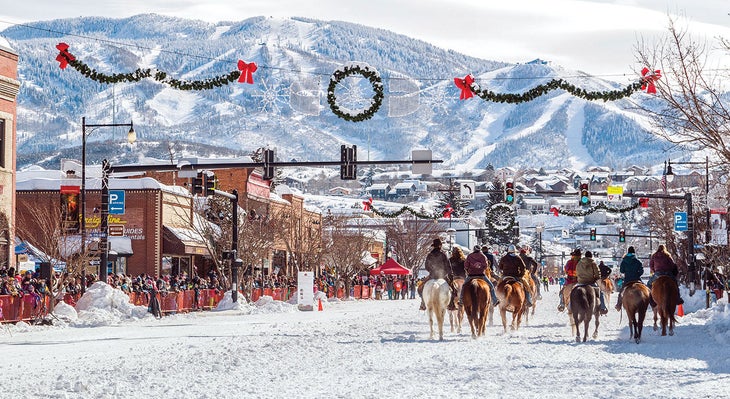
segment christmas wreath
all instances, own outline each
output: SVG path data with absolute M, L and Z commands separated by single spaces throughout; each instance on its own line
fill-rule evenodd
M 489 208 L 486 213 L 486 224 L 489 229 L 495 231 L 511 231 L 516 224 L 515 213 L 511 206 L 503 203 L 496 203 Z
M 331 110 L 334 114 L 343 119 L 354 122 L 358 122 L 370 119 L 379 109 L 383 101 L 384 93 L 382 80 L 377 70 L 368 65 L 350 64 L 338 69 L 334 71 L 330 79 L 327 92 L 327 100 Z M 344 107 L 340 107 L 337 102 L 337 98 L 335 94 L 335 90 L 338 84 L 344 79 L 354 75 L 360 75 L 370 81 L 374 93 L 370 107 L 360 110 L 350 110 Z

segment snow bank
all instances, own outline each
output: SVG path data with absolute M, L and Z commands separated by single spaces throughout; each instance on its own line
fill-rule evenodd
M 76 307 L 78 314 L 77 320 L 71 324 L 76 327 L 92 327 L 117 324 L 123 320 L 140 319 L 147 317 L 153 317 L 144 306 L 135 306 L 129 302 L 129 296 L 120 290 L 113 288 L 107 284 L 102 282 L 96 282 L 86 290 L 85 294 L 78 301 Z
M 56 304 L 53 310 L 53 315 L 62 320 L 70 322 L 75 322 L 78 318 L 78 314 L 75 308 L 69 305 L 62 301 Z

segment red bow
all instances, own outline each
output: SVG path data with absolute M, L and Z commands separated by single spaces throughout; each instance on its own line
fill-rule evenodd
M 74 61 L 75 57 L 68 52 L 69 46 L 68 44 L 62 42 L 58 44 L 57 43 L 56 48 L 61 52 L 57 55 L 56 59 L 60 64 L 60 69 L 65 69 L 70 61 Z
M 474 81 L 474 78 L 470 73 L 463 78 L 454 78 L 454 82 L 457 87 L 461 89 L 460 100 L 465 100 L 473 97 L 473 93 L 471 89 L 471 85 Z
M 372 198 L 370 198 L 366 201 L 362 201 L 363 205 L 365 211 L 370 211 L 372 208 L 372 202 L 373 202 Z
M 559 216 L 559 208 L 555 207 L 551 207 L 550 210 L 551 214 L 552 212 L 555 217 Z
M 447 218 L 451 218 L 451 217 L 453 210 L 453 209 L 450 204 L 447 204 L 445 207 L 443 214 L 443 217 Z
M 641 89 L 646 91 L 647 93 L 654 94 L 656 93 L 655 81 L 659 80 L 661 78 L 661 74 L 660 70 L 651 71 L 646 66 L 641 70 L 642 76 L 641 80 L 642 84 Z
M 238 81 L 240 83 L 244 83 L 253 84 L 253 78 L 252 74 L 257 70 L 257 65 L 253 62 L 249 63 L 239 60 L 238 63 L 238 68 L 241 72 Z
M 648 206 L 649 198 L 644 197 L 640 197 L 639 199 L 639 203 L 640 207 L 644 208 L 648 208 Z

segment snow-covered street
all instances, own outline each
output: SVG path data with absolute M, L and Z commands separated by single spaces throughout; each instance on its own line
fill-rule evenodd
M 704 310 L 704 295 L 686 296 L 685 310 L 694 312 L 680 319 L 675 336 L 660 337 L 647 320 L 642 343 L 638 345 L 628 339 L 627 321 L 612 309 L 601 321 L 599 338 L 580 345 L 574 342 L 565 314 L 557 312 L 557 286 L 553 286 L 539 303 L 535 317 L 517 332 L 503 334 L 501 325 L 488 326 L 485 338 L 471 339 L 466 320 L 461 334 L 446 332 L 443 342 L 428 339 L 428 319 L 416 300 L 378 301 L 364 300 L 326 303 L 323 312 L 299 312 L 295 306 L 264 298 L 256 304 L 232 310 L 176 315 L 157 320 L 148 316 L 137 318 L 132 314 L 111 322 L 104 314 L 129 312 L 112 309 L 91 309 L 74 322 L 53 326 L 3 325 L 0 329 L 3 383 L 0 398 L 127 398 L 150 397 L 172 398 L 329 397 L 345 398 L 408 397 L 618 398 L 688 398 L 725 397 L 730 381 L 730 311 L 725 300 L 709 310 Z

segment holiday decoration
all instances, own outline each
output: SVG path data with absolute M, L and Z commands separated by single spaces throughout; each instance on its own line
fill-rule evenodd
M 644 208 L 648 208 L 648 206 L 649 198 L 645 197 L 641 197 L 640 199 L 639 197 L 639 203 L 640 207 Z
M 327 100 L 331 110 L 337 116 L 348 121 L 355 122 L 360 122 L 370 119 L 379 109 L 382 104 L 384 95 L 382 81 L 378 71 L 368 65 L 350 64 L 334 71 L 330 79 L 327 91 Z M 338 105 L 335 90 L 338 84 L 344 79 L 354 75 L 360 75 L 370 81 L 374 93 L 370 107 L 357 111 L 349 110 Z
M 59 65 L 61 69 L 65 69 L 70 61 L 74 61 L 75 57 L 68 52 L 69 45 L 62 42 L 55 46 L 61 52 L 57 55 L 56 59 L 61 64 Z
M 502 231 L 509 231 L 516 225 L 515 212 L 511 206 L 503 203 L 496 203 L 489 208 L 486 213 L 486 217 L 485 221 L 487 225 L 491 230 Z
M 153 74 L 152 69 L 137 69 L 130 73 L 122 73 L 109 75 L 98 72 L 76 58 L 68 52 L 69 46 L 65 43 L 59 43 L 56 47 L 60 52 L 56 58 L 60 63 L 60 68 L 64 70 L 68 64 L 84 76 L 91 79 L 104 84 L 127 82 L 137 82 L 144 78 L 152 78 L 157 81 L 168 85 L 176 89 L 183 90 L 204 90 L 211 89 L 225 85 L 235 81 L 243 76 L 245 83 L 253 83 L 253 79 L 251 75 L 256 69 L 255 63 L 248 64 L 239 60 L 239 70 L 229 72 L 228 74 L 204 80 L 186 81 L 168 77 L 166 72 L 156 70 Z
M 395 218 L 407 212 L 421 219 L 429 219 L 436 220 L 441 218 L 443 216 L 440 214 L 430 214 L 423 211 L 417 211 L 405 206 L 398 210 L 394 212 L 379 211 L 371 203 L 370 210 L 376 215 L 387 218 Z
M 240 83 L 244 83 L 253 84 L 253 74 L 257 69 L 257 65 L 253 62 L 249 63 L 239 60 L 238 63 L 238 67 L 240 74 L 238 81 Z
M 454 78 L 454 82 L 461 91 L 460 100 L 464 100 L 474 97 L 470 87 L 474 82 L 474 78 L 471 74 L 467 74 L 463 79 L 459 78 Z
M 557 207 L 552 207 L 551 206 L 550 211 L 554 216 L 558 217 L 559 215 L 559 208 Z
M 656 92 L 655 82 L 661 78 L 661 74 L 660 70 L 651 71 L 648 67 L 644 67 L 641 72 L 642 76 L 642 80 L 641 90 L 645 90 L 648 94 L 655 94 Z
M 370 197 L 367 201 L 363 201 L 363 208 L 365 211 L 369 211 L 372 209 L 372 205 L 373 201 Z
M 570 211 L 566 210 L 558 209 L 558 212 L 563 215 L 575 217 L 580 216 L 585 216 L 591 214 L 597 210 L 602 209 L 612 213 L 623 213 L 631 211 L 635 209 L 639 206 L 638 202 L 626 207 L 618 208 L 609 206 L 602 202 L 595 206 L 584 210 L 576 211 Z
M 450 204 L 447 204 L 444 209 L 443 213 L 443 217 L 446 218 L 451 218 L 452 213 L 454 210 Z

